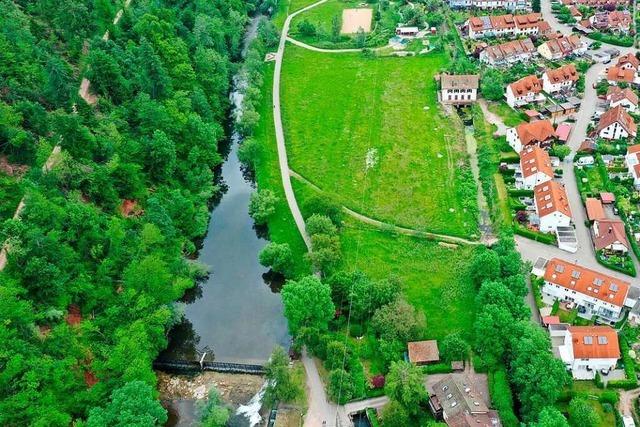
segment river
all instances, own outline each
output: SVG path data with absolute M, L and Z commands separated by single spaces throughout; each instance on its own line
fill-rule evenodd
M 263 364 L 277 344 L 287 348 L 290 339 L 277 284 L 272 283 L 272 278 L 267 269 L 261 266 L 258 261 L 259 252 L 268 242 L 264 237 L 265 231 L 254 228 L 254 223 L 248 212 L 250 196 L 256 189 L 252 180 L 244 171 L 236 153 L 242 137 L 233 130 L 231 138 L 219 147 L 225 161 L 216 172 L 216 179 L 221 191 L 213 206 L 206 235 L 197 259 L 210 268 L 210 276 L 184 295 L 184 319 L 169 332 L 169 348 L 158 357 L 163 360 L 199 360 L 205 352 L 207 361 Z M 245 83 L 242 79 L 242 73 L 238 73 L 234 79 L 234 86 L 230 98 L 232 103 L 231 120 L 239 114 L 242 101 L 242 89 Z M 244 54 L 249 43 L 255 36 L 259 18 L 253 18 L 246 31 Z M 189 425 L 193 414 L 178 415 L 179 420 L 171 425 Z M 192 405 L 185 404 L 180 408 L 170 408 L 179 412 L 186 408 L 188 412 L 193 412 Z

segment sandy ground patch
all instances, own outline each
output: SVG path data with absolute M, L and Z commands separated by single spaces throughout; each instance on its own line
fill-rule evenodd
M 341 34 L 353 34 L 357 32 L 359 28 L 362 28 L 364 32 L 370 32 L 372 19 L 372 9 L 368 8 L 359 8 L 355 9 L 347 9 L 343 10 L 342 19 L 342 23 Z

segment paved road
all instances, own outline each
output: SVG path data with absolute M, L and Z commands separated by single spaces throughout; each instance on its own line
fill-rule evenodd
M 302 361 L 306 372 L 308 401 L 309 406 L 304 420 L 304 426 L 309 427 L 322 426 L 325 421 L 327 427 L 336 427 L 336 421 L 337 405 L 328 401 L 325 393 L 325 389 L 314 361 L 308 354 L 305 348 L 302 354 Z
M 506 135 L 506 131 L 508 127 L 506 126 L 500 117 L 489 110 L 486 100 L 480 99 L 478 102 L 479 106 L 480 106 L 486 121 L 496 126 L 497 128 L 496 134 L 500 136 Z
M 288 205 L 297 227 L 307 247 L 308 251 L 311 251 L 311 241 L 306 229 L 305 223 L 299 208 L 291 183 L 282 121 L 280 99 L 280 88 L 281 72 L 287 38 L 288 33 L 291 21 L 297 15 L 326 2 L 328 0 L 321 0 L 287 16 L 283 26 L 275 61 L 275 66 L 273 82 L 273 113 L 278 155 L 281 177 L 286 198 Z
M 587 219 L 586 214 L 578 189 L 573 166 L 573 157 L 580 145 L 587 136 L 587 128 L 596 110 L 597 99 L 597 92 L 594 87 L 599 77 L 609 65 L 596 62 L 585 74 L 585 92 L 582 98 L 583 102 L 579 110 L 575 115 L 575 122 L 567 144 L 572 150 L 572 154 L 566 158 L 562 165 L 564 182 L 575 226 L 578 243 L 578 250 L 574 255 L 560 250 L 559 257 L 569 260 L 573 260 L 586 267 L 595 269 L 628 280 L 632 280 L 629 276 L 609 270 L 596 261 L 589 228 L 585 224 Z M 564 33 L 571 33 L 570 26 L 560 23 L 552 13 L 550 0 L 542 0 L 541 11 L 544 18 L 554 30 Z M 615 48 L 619 50 L 622 55 L 630 52 L 635 53 L 637 49 L 613 46 L 603 42 L 602 49 Z M 540 256 L 545 256 L 543 251 L 531 253 L 522 253 L 525 258 L 530 259 Z M 523 251 L 534 250 L 536 245 L 521 245 Z M 640 265 L 636 258 L 632 256 L 637 269 L 640 273 Z

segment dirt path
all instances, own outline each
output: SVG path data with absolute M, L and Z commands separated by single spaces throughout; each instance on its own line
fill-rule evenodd
M 474 241 L 454 236 L 423 231 L 399 226 L 372 218 L 357 212 L 345 206 L 341 206 L 341 209 L 350 216 L 359 221 L 375 227 L 381 230 L 390 230 L 404 235 L 432 240 L 440 241 L 453 244 L 478 245 L 483 242 L 478 241 Z M 308 185 L 317 191 L 322 192 L 324 191 L 313 183 L 295 171 L 291 170 L 289 175 Z
M 283 26 L 277 52 L 275 56 L 275 65 L 273 81 L 273 114 L 278 156 L 282 182 L 286 198 L 288 205 L 297 227 L 307 247 L 308 251 L 311 251 L 311 241 L 306 229 L 305 223 L 299 208 L 291 183 L 282 121 L 280 97 L 280 86 L 282 65 L 284 57 L 284 52 L 291 20 L 299 14 L 326 2 L 328 0 L 321 0 L 287 16 Z
M 640 388 L 626 391 L 622 389 L 619 394 L 620 398 L 618 405 L 618 409 L 620 413 L 624 416 L 631 415 L 638 419 L 634 406 L 634 402 L 640 395 Z
M 498 128 L 496 133 L 500 136 L 506 135 L 506 131 L 508 127 L 504 123 L 500 117 L 489 110 L 487 102 L 483 99 L 479 99 L 478 102 L 485 118 L 489 123 L 494 125 Z

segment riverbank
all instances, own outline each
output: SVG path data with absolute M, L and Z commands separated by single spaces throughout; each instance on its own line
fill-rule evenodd
M 158 380 L 158 388 L 163 400 L 179 399 L 202 400 L 206 398 L 208 390 L 214 387 L 218 390 L 223 400 L 228 404 L 236 408 L 240 405 L 245 404 L 260 390 L 265 380 L 263 376 L 243 374 L 235 374 L 212 372 L 207 371 L 193 376 L 167 374 L 166 372 L 156 372 Z

